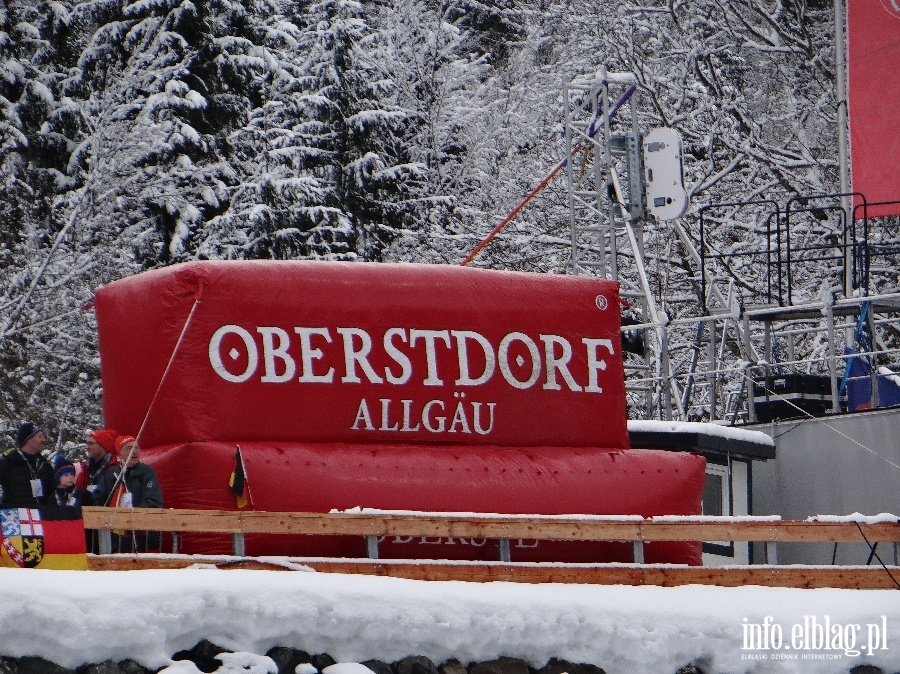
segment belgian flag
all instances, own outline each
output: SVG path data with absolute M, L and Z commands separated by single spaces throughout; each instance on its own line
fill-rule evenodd
M 43 506 L 39 508 L 14 508 L 0 509 L 0 527 L 2 531 L 0 538 L 0 567 L 83 570 L 87 570 L 85 531 L 80 506 Z
M 240 446 L 238 445 L 235 453 L 233 470 L 229 481 L 230 491 L 236 498 L 238 509 L 252 505 L 252 500 L 245 466 L 241 452 Z

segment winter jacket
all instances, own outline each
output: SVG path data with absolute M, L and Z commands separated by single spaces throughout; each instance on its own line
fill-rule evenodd
M 103 476 L 110 468 L 118 463 L 118 459 L 112 454 L 108 453 L 98 461 L 90 459 L 81 461 L 78 465 L 78 470 L 75 485 L 83 489 L 96 493 L 97 488 Z
M 27 455 L 17 449 L 10 449 L 0 456 L 0 507 L 33 507 L 47 503 L 50 496 L 55 489 L 54 471 L 50 463 L 40 455 Z M 31 482 L 34 478 L 41 481 L 41 496 L 34 496 Z
M 94 505 L 94 498 L 90 491 L 74 486 L 64 489 L 57 487 L 52 494 L 48 501 L 51 505 L 68 506 L 87 506 Z
M 134 466 L 125 470 L 124 481 L 127 491 L 132 494 L 132 507 L 153 508 L 161 508 L 163 504 L 163 494 L 155 471 L 150 465 L 139 463 Z M 122 469 L 122 464 L 117 464 L 103 473 L 94 498 L 96 504 L 114 506 L 117 504 L 107 502 L 112 494 L 117 479 Z

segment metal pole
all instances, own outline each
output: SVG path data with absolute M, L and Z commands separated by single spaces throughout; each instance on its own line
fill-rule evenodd
M 838 151 L 841 204 L 846 222 L 852 222 L 852 211 L 851 184 L 848 151 L 849 146 L 848 137 L 847 83 L 845 34 L 846 16 L 843 0 L 834 0 L 835 57 L 838 137 Z M 848 257 L 855 242 L 844 240 L 845 262 L 845 282 L 844 291 L 846 297 L 852 294 L 852 272 Z M 851 229 L 848 226 L 845 230 L 845 239 Z
M 708 352 L 709 362 L 709 421 L 712 422 L 717 419 L 716 413 L 717 405 L 717 378 L 715 372 L 717 368 L 716 351 L 716 324 L 714 320 L 709 320 L 707 323 L 709 334 Z
M 571 123 L 569 105 L 570 96 L 568 83 L 564 78 L 563 83 L 563 97 L 565 124 L 565 130 L 566 148 L 568 160 L 566 164 L 566 172 L 568 189 L 572 258 L 572 274 L 577 276 L 579 272 L 578 261 L 578 242 L 574 209 L 574 187 L 572 171 L 572 140 Z
M 593 161 L 593 184 L 597 223 L 596 232 L 593 238 L 599 251 L 600 265 L 599 269 L 602 277 L 607 277 L 607 238 L 604 223 L 604 196 L 607 179 L 605 176 L 606 164 L 604 157 L 605 150 L 599 141 L 600 135 L 597 128 L 590 140 L 585 140 L 585 162 L 587 158 L 588 142 L 590 144 Z M 607 110 L 602 108 L 601 91 L 603 85 L 602 81 L 591 85 L 590 95 L 592 104 L 592 120 L 599 120 L 601 115 L 607 115 Z
M 835 330 L 833 306 L 833 297 L 830 292 L 823 295 L 823 300 L 825 304 L 825 316 L 827 324 L 829 367 L 831 382 L 832 406 L 832 413 L 840 413 L 839 384 L 837 373 L 835 340 L 836 338 Z
M 606 187 L 606 194 L 608 202 L 608 226 L 607 233 L 609 248 L 609 279 L 618 280 L 618 267 L 615 219 L 616 205 L 614 200 L 609 197 L 609 188 L 611 184 L 612 159 L 610 150 L 611 136 L 611 123 L 610 114 L 604 114 L 603 135 L 604 150 L 603 155 L 604 170 L 607 176 Z M 601 67 L 599 74 L 601 80 L 602 108 L 605 113 L 610 109 L 609 84 L 608 74 L 605 67 Z
M 870 361 L 871 401 L 871 405 L 872 409 L 880 407 L 880 400 L 878 372 L 877 349 L 877 340 L 875 314 L 874 304 L 870 304 L 867 318 L 870 334 L 871 343 L 870 348 L 872 355 Z

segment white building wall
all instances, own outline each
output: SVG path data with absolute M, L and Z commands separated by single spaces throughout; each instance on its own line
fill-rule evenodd
M 754 462 L 752 468 L 752 501 L 754 515 L 779 515 L 784 519 L 803 519 L 820 514 L 834 515 L 900 513 L 900 407 L 882 410 L 812 419 L 784 421 L 751 426 L 772 436 L 776 444 L 776 459 L 763 462 Z M 871 552 L 866 544 L 838 544 L 836 552 L 832 544 L 779 543 L 777 561 L 781 564 L 803 563 L 822 564 L 865 564 Z M 886 564 L 895 563 L 896 547 L 883 543 L 876 549 Z M 754 561 L 762 559 L 761 546 L 754 545 Z

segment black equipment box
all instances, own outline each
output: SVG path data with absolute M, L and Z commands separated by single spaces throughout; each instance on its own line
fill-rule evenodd
M 753 391 L 756 420 L 761 422 L 802 417 L 819 417 L 831 413 L 833 406 L 830 376 L 791 373 L 782 375 L 771 375 L 765 378 L 754 379 Z

